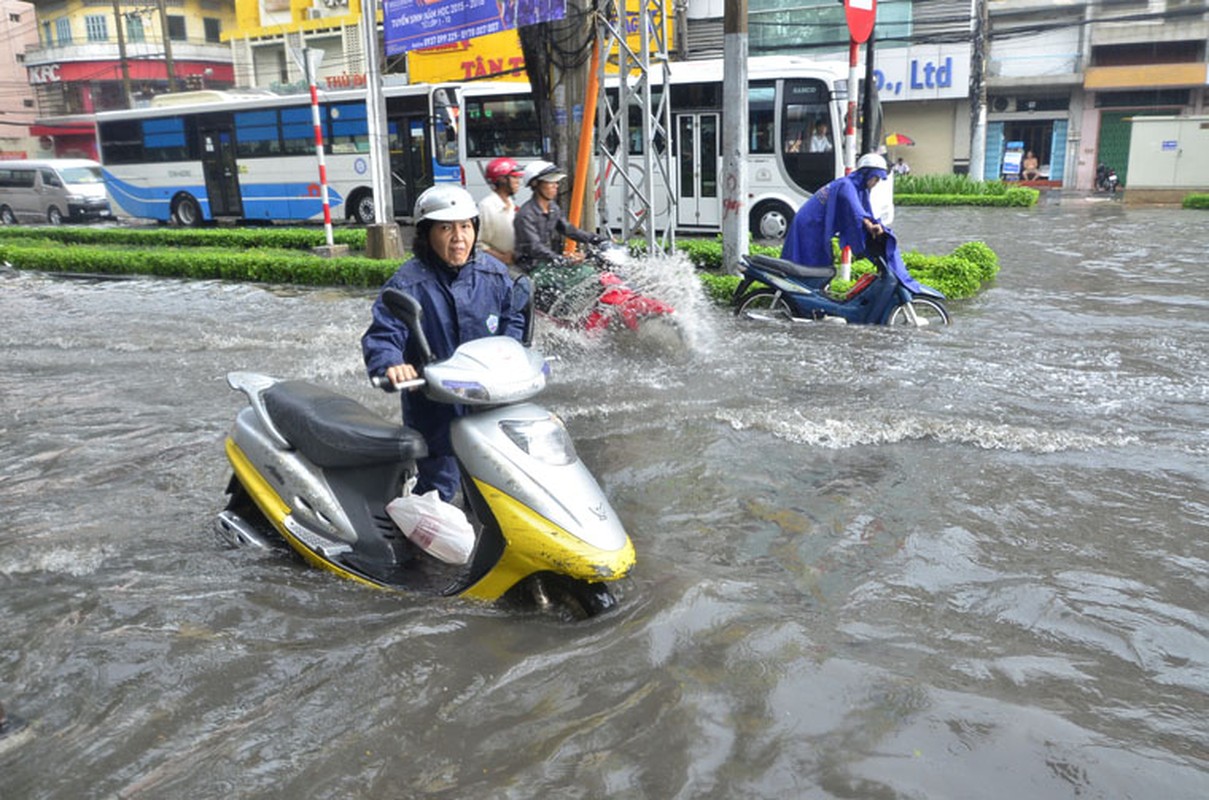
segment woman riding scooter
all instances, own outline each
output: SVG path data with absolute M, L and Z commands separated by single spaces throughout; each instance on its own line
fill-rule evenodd
M 506 267 L 497 258 L 475 251 L 479 222 L 477 206 L 470 194 L 460 187 L 443 185 L 430 188 L 420 195 L 415 206 L 416 234 L 413 249 L 416 256 L 403 264 L 382 289 L 396 288 L 417 299 L 424 313 L 422 326 L 436 360 L 447 358 L 464 342 L 488 336 L 508 335 L 522 342 L 525 325 L 524 311 Z M 464 407 L 433 402 L 419 392 L 402 393 L 403 418 L 406 424 L 424 434 L 430 455 L 418 461 L 418 495 L 437 488 L 442 499 L 451 503 L 460 485 L 460 474 L 451 449 L 449 426 L 452 419 L 465 413 Z M 372 321 L 362 338 L 363 357 L 370 378 L 384 376 L 396 385 L 417 378 L 418 354 L 409 349 L 409 332 L 406 326 L 386 308 L 380 293 L 372 308 Z

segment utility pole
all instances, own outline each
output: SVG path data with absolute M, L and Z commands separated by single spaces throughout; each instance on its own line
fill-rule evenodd
M 120 0 L 113 0 L 113 9 L 116 31 L 122 80 L 125 108 L 130 108 L 132 92 L 126 49 L 124 23 L 125 18 L 120 9 Z
M 748 233 L 748 147 L 749 111 L 747 86 L 748 80 L 748 0 L 726 0 L 724 8 L 724 49 L 722 134 L 723 156 L 723 188 L 722 207 L 723 265 L 731 272 L 737 271 L 741 257 L 749 252 Z
M 987 0 L 971 0 L 971 19 L 973 29 L 969 93 L 970 99 L 970 122 L 971 131 L 968 176 L 973 181 L 982 182 L 985 178 L 987 114 L 986 73 L 986 53 L 989 17 Z
M 170 33 L 165 0 L 157 0 L 157 5 L 161 22 L 161 33 L 164 47 L 166 72 L 169 92 L 176 91 L 177 85 L 172 50 Z

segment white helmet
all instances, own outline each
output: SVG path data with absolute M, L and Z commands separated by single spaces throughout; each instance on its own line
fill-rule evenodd
M 424 220 L 451 221 L 474 219 L 478 217 L 478 209 L 471 195 L 464 189 L 459 186 L 449 185 L 434 185 L 422 193 L 416 200 L 413 223 L 418 224 Z
M 884 157 L 875 153 L 868 153 L 860 157 L 856 164 L 856 170 L 867 168 L 877 169 L 886 172 L 888 168 L 887 163 Z
M 529 163 L 525 168 L 522 174 L 523 185 L 530 186 L 534 180 L 538 180 L 550 182 L 557 182 L 566 177 L 565 173 L 554 164 L 548 161 L 539 160 Z

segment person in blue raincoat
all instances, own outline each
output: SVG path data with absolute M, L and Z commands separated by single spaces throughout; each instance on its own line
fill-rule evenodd
M 831 182 L 814 193 L 795 215 L 782 248 L 781 258 L 807 266 L 831 266 L 835 263 L 831 240 L 838 234 L 841 248 L 850 247 L 855 258 L 867 252 L 870 240 L 882 237 L 886 229 L 871 209 L 870 192 L 877 183 L 888 176 L 885 158 L 877 154 L 866 154 L 859 159 L 854 171 Z
M 435 359 L 446 359 L 463 342 L 494 335 L 506 335 L 523 341 L 526 315 L 506 266 L 496 258 L 475 250 L 479 223 L 477 207 L 471 195 L 459 186 L 437 185 L 420 194 L 415 207 L 416 234 L 413 249 L 415 255 L 398 269 L 382 288 L 396 288 L 418 299 L 422 310 L 422 327 Z M 466 413 L 466 407 L 433 402 L 420 392 L 403 392 L 402 407 L 404 422 L 425 436 L 430 454 L 418 462 L 418 480 L 414 491 L 421 494 L 436 488 L 444 501 L 452 502 L 460 485 L 460 473 L 451 451 L 450 424 L 455 417 Z M 380 293 L 372 307 L 372 321 L 361 339 L 364 362 L 370 377 L 385 377 L 396 385 L 418 377 L 417 354 L 409 348 L 409 329 L 385 307 Z
M 884 256 L 888 269 L 912 292 L 921 292 L 921 284 L 909 273 L 899 250 L 895 234 L 872 210 L 870 194 L 876 185 L 887 177 L 887 163 L 880 154 L 866 154 L 857 161 L 856 169 L 852 173 L 834 180 L 816 192 L 796 213 L 782 249 L 781 258 L 807 266 L 834 266 L 832 239 L 838 235 L 840 247 L 850 247 L 854 258 L 866 257 L 875 253 Z M 819 288 L 825 287 L 831 279 L 819 279 Z

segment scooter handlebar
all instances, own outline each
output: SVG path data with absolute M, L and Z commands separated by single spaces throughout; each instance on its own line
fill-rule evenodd
M 387 392 L 394 392 L 416 388 L 422 386 L 426 383 L 426 378 L 420 377 L 396 384 L 392 382 L 384 376 L 374 376 L 370 380 L 372 386 Z

